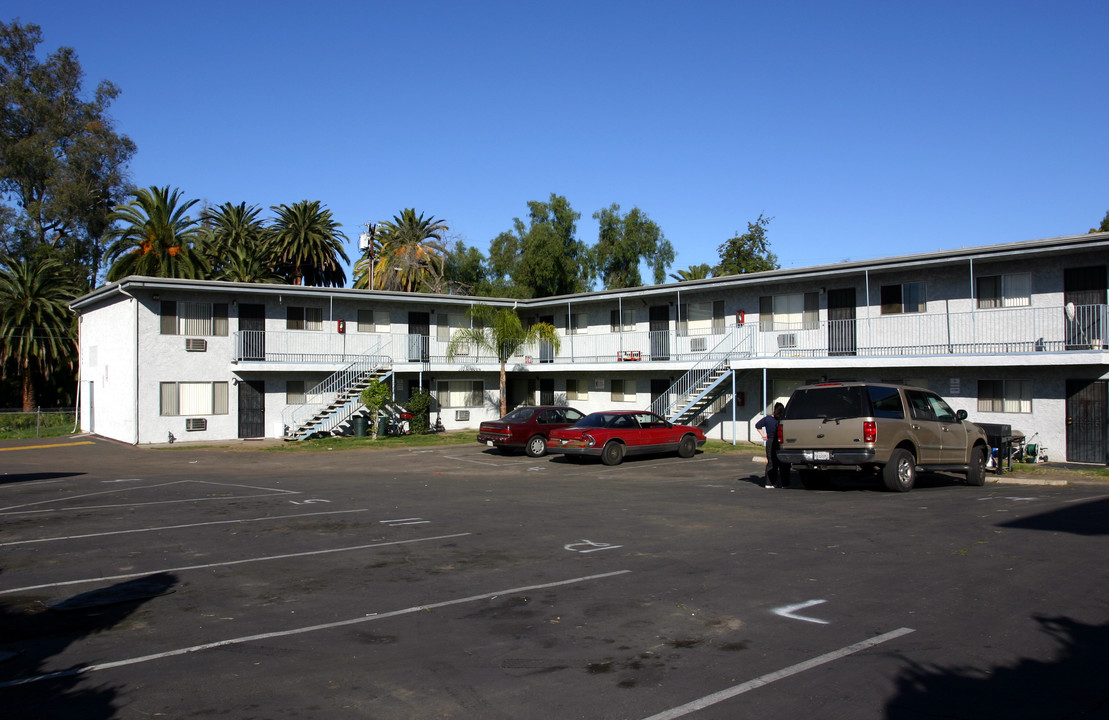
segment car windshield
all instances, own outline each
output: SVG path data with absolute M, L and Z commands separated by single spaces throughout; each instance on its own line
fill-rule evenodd
M 527 422 L 537 410 L 537 408 L 531 407 L 517 409 L 500 419 L 500 422 L 509 423 L 514 423 Z

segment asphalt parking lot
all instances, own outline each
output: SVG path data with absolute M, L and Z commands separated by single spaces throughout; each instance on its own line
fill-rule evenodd
M 1099 718 L 1109 716 L 1104 657 L 1109 646 L 1109 589 L 1104 568 L 1109 532 L 1109 487 L 970 487 L 948 476 L 928 476 L 908 495 L 882 492 L 875 483 L 843 482 L 830 491 L 766 490 L 754 482 L 762 466 L 755 458 L 721 455 L 633 458 L 616 467 L 497 454 L 476 444 L 428 449 L 294 454 L 202 448 L 137 449 L 94 439 L 0 443 L 0 704 L 4 718 L 333 718 L 848 718 Z

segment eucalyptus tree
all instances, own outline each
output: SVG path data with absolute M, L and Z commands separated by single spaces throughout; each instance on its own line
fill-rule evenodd
M 59 253 L 72 280 L 84 290 L 96 285 L 103 256 L 103 241 L 112 208 L 124 200 L 127 186 L 126 167 L 136 149 L 131 140 L 115 131 L 109 107 L 120 91 L 109 81 L 101 81 L 87 100 L 82 85 L 84 74 L 73 48 L 63 47 L 42 57 L 35 49 L 43 40 L 40 27 L 34 24 L 0 23 L 0 205 L 10 202 L 16 211 L 10 219 L 10 234 L 4 244 L 9 253 L 26 258 L 49 251 Z
M 494 285 L 508 284 L 512 295 L 519 297 L 545 297 L 586 291 L 591 287 L 595 274 L 596 260 L 592 250 L 576 237 L 576 225 L 581 215 L 574 211 L 565 197 L 552 193 L 547 202 L 528 201 L 529 212 L 527 224 L 519 218 L 514 218 L 513 231 L 502 233 L 492 241 L 490 248 L 490 263 L 491 279 Z
M 447 350 L 448 359 L 452 359 L 467 349 L 488 353 L 496 357 L 499 363 L 500 412 L 502 417 L 507 414 L 506 373 L 507 362 L 522 346 L 536 342 L 548 343 L 556 354 L 562 345 L 555 326 L 545 322 L 539 322 L 526 327 L 513 308 L 495 308 L 480 304 L 472 307 L 467 313 L 474 321 L 472 327 L 455 330 L 450 339 Z
M 635 287 L 643 284 L 639 264 L 644 261 L 652 270 L 655 285 L 664 282 L 667 268 L 674 262 L 675 254 L 672 245 L 664 236 L 659 226 L 636 206 L 626 214 L 621 214 L 619 205 L 614 203 L 610 207 L 597 211 L 593 216 L 599 223 L 599 238 L 595 249 L 599 274 L 606 290 Z
M 343 246 L 348 240 L 329 210 L 321 206 L 320 201 L 301 201 L 290 206 L 282 204 L 271 208 L 276 216 L 271 226 L 273 254 L 279 271 L 291 284 L 330 287 L 342 287 L 346 281 L 344 266 L 338 261 L 350 262 Z
M 447 253 L 443 243 L 444 233 L 449 229 L 444 221 L 432 217 L 425 217 L 422 212 L 417 216 L 415 209 L 407 208 L 391 220 L 383 222 L 377 227 L 377 238 L 380 242 L 380 248 L 374 261 L 373 277 L 375 289 L 401 290 L 410 292 L 421 291 L 441 291 L 444 274 L 444 260 Z M 363 263 L 356 267 L 355 287 L 368 287 L 368 264 Z
M 108 281 L 115 281 L 129 275 L 140 275 L 170 278 L 203 279 L 207 273 L 207 262 L 195 246 L 200 238 L 200 221 L 188 214 L 198 200 L 183 201 L 179 189 L 170 190 L 169 186 L 160 188 L 153 186 L 133 191 L 131 201 L 118 207 L 108 216 L 111 222 L 120 224 L 109 231 L 108 235 L 112 240 L 106 252 L 112 263 L 107 275 Z
M 36 405 L 36 386 L 38 378 L 49 379 L 55 371 L 63 367 L 72 367 L 76 356 L 73 316 L 67 305 L 76 295 L 74 286 L 68 281 L 65 266 L 58 258 L 50 256 L 29 260 L 0 255 L 0 371 L 7 373 L 10 368 L 20 373 L 23 411 L 31 411 Z
M 761 214 L 754 222 L 748 222 L 748 232 L 729 239 L 718 247 L 721 262 L 713 268 L 714 275 L 718 276 L 758 272 L 777 269 L 779 267 L 776 255 L 771 252 L 767 236 L 767 227 L 772 219 Z

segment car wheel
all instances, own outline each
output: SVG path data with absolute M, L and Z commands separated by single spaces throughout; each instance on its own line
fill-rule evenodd
M 888 462 L 884 467 L 882 473 L 884 484 L 890 491 L 899 492 L 909 492 L 915 484 L 916 469 L 914 456 L 906 450 L 899 448 L 893 451 Z
M 805 469 L 797 471 L 803 487 L 807 490 L 821 490 L 830 488 L 830 483 L 826 472 Z
M 525 451 L 528 456 L 534 458 L 543 457 L 546 453 L 546 439 L 540 435 L 536 435 L 529 438 L 525 447 Z
M 624 447 L 620 442 L 610 441 L 604 447 L 601 454 L 602 463 L 608 466 L 614 466 L 621 463 L 624 455 Z
M 968 485 L 980 487 L 984 486 L 986 477 L 986 452 L 984 447 L 979 446 L 972 449 L 970 461 L 967 472 L 966 479 Z
M 692 458 L 696 453 L 696 438 L 692 435 L 685 435 L 682 439 L 678 447 L 678 455 L 683 458 Z

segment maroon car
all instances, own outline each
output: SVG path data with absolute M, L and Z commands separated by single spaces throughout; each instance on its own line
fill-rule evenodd
M 572 427 L 552 432 L 547 442 L 547 452 L 564 454 L 570 457 L 599 457 L 605 465 L 618 465 L 626 455 L 673 452 L 684 458 L 692 457 L 698 448 L 707 441 L 702 429 L 692 426 L 676 425 L 653 413 L 645 411 L 605 411 L 591 414 Z
M 506 453 L 522 449 L 531 457 L 540 457 L 546 454 L 546 442 L 551 431 L 571 426 L 585 417 L 583 413 L 571 407 L 559 406 L 531 406 L 518 408 L 499 420 L 482 422 L 479 427 L 478 442 L 495 447 Z

